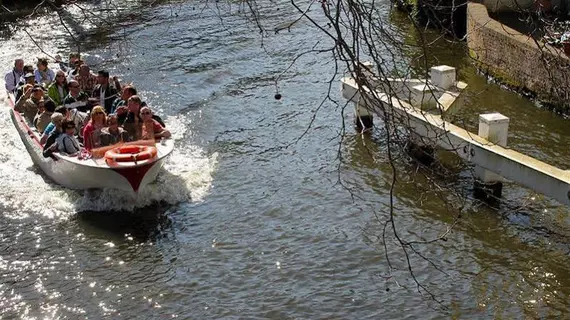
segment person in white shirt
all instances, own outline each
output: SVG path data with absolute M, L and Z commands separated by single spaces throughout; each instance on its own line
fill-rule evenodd
M 23 59 L 16 59 L 15 61 L 13 70 L 12 70 L 5 75 L 5 87 L 9 92 L 13 92 L 16 90 L 21 79 L 24 75 L 24 63 Z

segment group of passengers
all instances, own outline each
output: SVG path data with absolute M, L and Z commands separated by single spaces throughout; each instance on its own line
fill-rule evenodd
M 44 147 L 44 156 L 48 156 L 56 150 L 69 155 L 78 155 L 83 149 L 90 150 L 129 141 L 169 138 L 170 134 L 164 123 L 140 98 L 135 87 L 131 85 L 121 85 L 116 76 L 110 80 L 108 71 L 101 70 L 96 75 L 92 73 L 88 65 L 81 60 L 78 54 L 71 53 L 69 57 L 69 63 L 63 63 L 56 55 L 56 60 L 59 65 L 59 70 L 55 71 L 49 68 L 47 59 L 39 58 L 35 69 L 30 65 L 25 65 L 22 59 L 15 60 L 14 68 L 5 75 L 5 88 L 15 94 L 15 110 L 22 113 L 31 126 L 35 127 L 41 136 L 40 142 Z

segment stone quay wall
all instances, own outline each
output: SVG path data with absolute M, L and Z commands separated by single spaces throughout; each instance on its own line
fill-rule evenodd
M 467 43 L 471 57 L 475 59 L 480 69 L 511 87 L 528 90 L 536 94 L 537 98 L 552 105 L 557 109 L 566 113 L 570 111 L 568 107 L 570 100 L 570 60 L 562 50 L 540 42 L 509 27 L 489 17 L 486 7 L 481 4 L 469 3 L 467 10 Z

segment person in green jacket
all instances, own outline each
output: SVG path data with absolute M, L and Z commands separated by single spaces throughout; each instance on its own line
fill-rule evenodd
M 63 101 L 68 94 L 67 80 L 64 72 L 60 70 L 56 74 L 55 80 L 48 88 L 48 96 L 55 102 L 56 106 L 63 104 Z

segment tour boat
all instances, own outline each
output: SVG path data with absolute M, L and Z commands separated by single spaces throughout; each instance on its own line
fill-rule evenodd
M 167 139 L 149 146 L 141 146 L 141 148 L 152 148 L 153 153 L 148 157 L 140 157 L 138 161 L 135 156 L 131 161 L 123 159 L 119 162 L 109 161 L 108 157 L 81 159 L 76 156 L 69 156 L 56 152 L 46 159 L 43 155 L 43 147 L 40 141 L 40 136 L 37 130 L 29 125 L 25 117 L 15 110 L 14 95 L 8 94 L 11 118 L 20 136 L 34 163 L 41 168 L 43 172 L 58 184 L 71 189 L 83 190 L 92 188 L 101 189 L 108 188 L 122 190 L 136 194 L 146 186 L 155 180 L 167 156 L 173 151 L 174 143 L 173 139 Z

